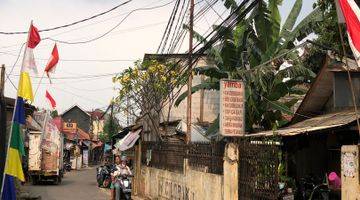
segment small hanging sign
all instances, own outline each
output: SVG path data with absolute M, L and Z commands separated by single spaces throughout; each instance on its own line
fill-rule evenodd
M 343 175 L 345 177 L 354 178 L 355 176 L 357 166 L 355 162 L 356 160 L 356 152 L 343 152 L 341 156 L 341 160 Z
M 226 80 L 224 79 L 220 81 L 220 134 L 224 136 L 243 136 L 245 131 L 245 119 L 244 121 L 245 115 L 245 87 L 243 82 L 239 80 Z

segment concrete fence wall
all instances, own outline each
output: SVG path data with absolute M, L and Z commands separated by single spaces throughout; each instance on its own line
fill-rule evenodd
M 142 189 L 139 192 L 144 196 L 153 199 L 172 199 L 187 200 L 218 199 L 222 199 L 223 193 L 223 176 L 196 171 L 191 169 L 187 169 L 185 174 L 181 173 L 176 173 L 165 170 L 158 169 L 150 167 L 142 167 L 141 172 L 141 180 L 140 184 Z
M 198 171 L 189 167 L 187 159 L 184 160 L 184 172 L 174 172 L 145 166 L 141 166 L 139 159 L 136 165 L 140 164 L 140 167 L 136 171 L 134 188 L 135 195 L 145 197 L 151 199 L 164 199 L 168 200 L 172 199 L 183 200 L 207 200 L 211 199 L 218 200 L 236 200 L 238 195 L 237 162 L 233 159 L 237 160 L 238 156 L 237 150 L 237 146 L 233 144 L 227 144 L 225 151 L 225 157 L 229 157 L 232 159 L 224 159 L 224 175 L 220 175 Z M 137 153 L 141 152 L 139 148 Z
M 360 146 L 356 145 L 346 145 L 341 147 L 341 180 L 342 184 L 341 193 L 342 198 L 340 199 L 349 200 L 360 200 L 360 190 L 359 161 L 360 163 L 359 148 Z

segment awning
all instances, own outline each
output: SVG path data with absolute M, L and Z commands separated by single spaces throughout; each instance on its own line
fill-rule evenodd
M 341 111 L 328 114 L 322 115 L 308 119 L 292 125 L 288 127 L 273 131 L 267 131 L 251 134 L 245 135 L 245 137 L 257 137 L 278 135 L 283 137 L 290 136 L 294 136 L 300 134 L 310 133 L 329 129 L 336 128 L 347 125 L 355 121 L 356 121 L 356 116 L 354 110 L 344 110 L 346 111 Z
M 100 141 L 98 141 L 94 142 L 93 140 L 91 148 L 94 149 L 102 146 L 104 144 Z
M 109 150 L 111 150 L 111 145 L 107 144 L 105 144 L 104 147 L 104 153 L 108 151 Z
M 26 119 L 26 125 L 28 129 L 39 131 L 42 131 L 42 128 L 40 124 L 36 121 L 29 115 Z
M 66 142 L 65 147 L 66 150 L 69 150 L 75 145 L 71 142 Z
M 67 139 L 70 140 L 77 140 L 75 139 L 82 140 L 90 140 L 90 138 L 89 134 L 82 130 L 83 129 L 78 128 L 77 131 L 78 132 L 72 133 L 73 132 L 68 132 L 64 131 L 64 135 L 65 134 Z
M 114 145 L 117 150 L 121 151 L 125 151 L 133 147 L 136 142 L 140 137 L 140 132 L 141 134 L 142 129 L 137 129 L 139 130 L 129 132 L 125 137 L 120 140 Z

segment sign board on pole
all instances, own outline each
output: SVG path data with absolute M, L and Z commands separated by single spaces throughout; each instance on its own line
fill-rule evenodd
M 88 165 L 88 161 L 89 151 L 84 149 L 83 152 L 83 165 L 87 167 Z
M 77 123 L 65 122 L 64 121 L 63 127 L 63 131 L 65 132 L 76 133 L 77 129 Z
M 240 136 L 244 135 L 245 131 L 245 87 L 243 82 L 239 80 L 228 80 L 224 79 L 220 81 L 220 134 L 224 136 Z

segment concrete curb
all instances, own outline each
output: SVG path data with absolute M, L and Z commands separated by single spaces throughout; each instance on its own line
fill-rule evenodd
M 132 200 L 152 200 L 149 198 L 147 198 L 139 196 L 132 196 Z

